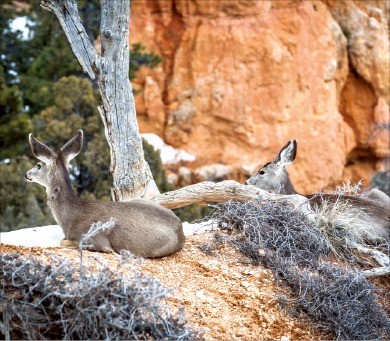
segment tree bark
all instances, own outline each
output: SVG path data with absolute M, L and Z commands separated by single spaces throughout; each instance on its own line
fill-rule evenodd
M 372 269 L 363 271 L 362 274 L 365 277 L 372 277 L 389 275 L 390 273 L 390 266 L 386 266 L 382 267 L 374 268 Z
M 165 207 L 171 209 L 179 208 L 193 204 L 222 203 L 229 200 L 242 201 L 248 201 L 261 198 L 268 201 L 286 201 L 292 204 L 298 210 L 304 213 L 309 219 L 314 221 L 318 216 L 310 207 L 309 201 L 306 197 L 299 195 L 282 195 L 268 192 L 262 189 L 248 185 L 244 185 L 232 180 L 228 180 L 216 183 L 207 181 L 192 185 L 187 186 L 177 190 L 159 194 L 150 199 Z
M 41 0 L 41 6 L 45 9 L 52 12 L 56 15 L 75 55 L 83 69 L 91 78 L 97 80 L 102 98 L 103 104 L 98 108 L 105 127 L 105 134 L 110 148 L 111 162 L 110 170 L 113 175 L 113 182 L 112 197 L 114 201 L 125 201 L 137 197 L 151 197 L 159 193 L 148 165 L 145 160 L 142 146 L 142 142 L 136 117 L 135 103 L 129 76 L 129 48 L 128 44 L 129 32 L 130 0 L 101 1 L 101 25 L 100 29 L 102 48 L 101 55 L 95 50 L 86 32 L 79 15 L 76 0 Z
M 390 259 L 388 255 L 382 252 L 356 243 L 352 243 L 351 246 L 361 252 L 369 255 L 374 259 L 375 259 L 378 264 L 382 267 L 386 268 L 386 266 L 389 270 L 390 266 Z

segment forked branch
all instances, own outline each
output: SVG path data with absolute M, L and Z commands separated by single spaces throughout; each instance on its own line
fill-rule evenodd
M 92 79 L 96 79 L 102 98 L 102 105 L 98 108 L 104 124 L 106 138 L 110 148 L 111 162 L 110 170 L 113 176 L 113 184 L 112 195 L 114 201 L 124 201 L 139 197 L 149 197 L 156 194 L 158 190 L 148 165 L 145 160 L 136 116 L 135 103 L 129 76 L 129 32 L 130 0 L 101 0 L 101 17 L 100 34 L 102 50 L 100 54 L 96 51 L 83 26 L 77 7 L 77 0 L 41 0 L 41 6 L 45 9 L 54 13 L 58 19 L 74 53 L 83 69 Z
M 82 23 L 78 12 L 76 0 L 69 0 L 65 1 L 57 0 L 41 0 L 41 7 L 55 14 L 58 19 L 63 30 L 67 37 L 73 52 L 77 58 L 84 71 L 94 80 L 96 76 L 94 70 L 97 70 L 99 65 L 98 60 L 100 57 L 91 42 Z

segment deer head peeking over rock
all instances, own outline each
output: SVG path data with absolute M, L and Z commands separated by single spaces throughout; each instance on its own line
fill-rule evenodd
M 29 140 L 33 154 L 41 161 L 25 174 L 25 178 L 29 181 L 43 185 L 46 189 L 48 204 L 58 224 L 62 227 L 65 237 L 61 244 L 65 246 L 70 245 L 78 245 L 83 235 L 87 233 L 92 225 L 99 222 L 104 223 L 111 221 L 115 222 L 115 226 L 99 233 L 88 240 L 89 249 L 104 252 L 119 252 L 123 250 L 128 250 L 136 256 L 150 258 L 166 256 L 176 252 L 182 248 L 185 239 L 180 219 L 171 211 L 151 201 L 143 199 L 135 199 L 129 202 L 97 202 L 82 200 L 76 196 L 72 188 L 68 168 L 69 162 L 81 151 L 83 140 L 83 133 L 80 129 L 77 134 L 60 149 L 58 153 L 54 153 L 51 149 L 30 134 Z
M 344 195 L 323 194 L 325 193 L 305 195 L 310 201 L 311 206 L 317 210 L 320 210 L 325 207 L 328 211 L 331 210 L 333 215 L 336 213 L 337 217 L 337 221 L 349 228 L 353 229 L 367 241 L 377 243 L 389 241 L 390 235 L 390 198 L 384 193 L 376 188 L 368 191 L 365 197 L 360 197 Z M 255 186 L 273 193 L 284 194 L 298 194 L 290 180 L 286 166 L 290 165 L 295 160 L 297 153 L 297 141 L 291 140 L 282 148 L 274 160 L 265 164 L 262 168 L 245 182 L 245 184 Z

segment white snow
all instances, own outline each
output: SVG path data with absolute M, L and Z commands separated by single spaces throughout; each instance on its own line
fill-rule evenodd
M 0 164 L 10 164 L 11 160 L 12 159 L 7 158 L 2 160 L 1 159 Z
M 196 234 L 204 233 L 205 232 L 210 231 L 216 228 L 215 224 L 211 219 L 207 221 L 197 223 L 193 223 L 183 222 L 183 229 L 185 236 L 190 236 Z
M 0 242 L 4 244 L 29 247 L 55 247 L 60 246 L 60 242 L 64 237 L 62 229 L 59 225 L 50 225 L 47 226 L 28 228 L 7 232 L 0 233 Z M 212 221 L 205 221 L 207 222 L 193 223 L 184 222 L 183 225 L 184 234 L 188 236 L 212 230 L 214 225 Z
M 175 148 L 165 143 L 158 135 L 151 133 L 144 133 L 140 135 L 150 144 L 157 150 L 160 151 L 160 154 L 163 164 L 175 164 L 181 161 L 193 161 L 196 159 L 194 155 L 190 154 L 183 150 Z
M 0 233 L 0 242 L 4 244 L 31 247 L 53 247 L 60 246 L 60 242 L 64 237 L 62 229 L 59 225 L 50 225 L 48 226 L 21 229 L 9 232 Z
M 18 17 L 11 22 L 10 27 L 13 32 L 14 32 L 18 30 L 22 32 L 22 39 L 24 40 L 28 40 L 30 31 L 27 25 L 31 23 L 26 16 L 21 16 L 23 17 Z

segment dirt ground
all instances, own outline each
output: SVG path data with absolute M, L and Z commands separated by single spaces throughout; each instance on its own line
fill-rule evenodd
M 188 324 L 193 328 L 204 332 L 203 339 L 210 340 L 310 340 L 329 339 L 329 335 L 322 335 L 308 324 L 290 316 L 278 305 L 276 296 L 275 281 L 270 271 L 261 267 L 251 265 L 232 245 L 224 245 L 213 251 L 213 255 L 209 255 L 200 250 L 200 246 L 211 242 L 213 238 L 213 233 L 205 233 L 187 238 L 184 248 L 175 255 L 160 259 L 148 259 L 139 263 L 139 267 L 143 273 L 148 274 L 158 279 L 165 287 L 174 289 L 170 302 L 173 312 L 183 305 Z M 47 250 L 52 251 L 63 257 L 78 260 L 79 256 L 78 251 L 58 248 L 27 248 L 0 244 L 0 253 L 17 253 L 23 256 L 33 255 L 44 258 Z M 102 253 L 98 255 L 108 261 L 110 265 L 114 266 L 118 260 L 116 255 Z M 85 260 L 94 253 L 85 251 Z

